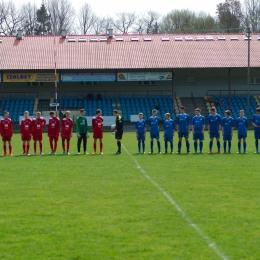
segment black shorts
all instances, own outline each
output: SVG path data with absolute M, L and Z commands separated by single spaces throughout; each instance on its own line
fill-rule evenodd
M 123 130 L 118 131 L 117 129 L 117 132 L 115 134 L 115 139 L 120 139 L 121 141 L 123 134 Z

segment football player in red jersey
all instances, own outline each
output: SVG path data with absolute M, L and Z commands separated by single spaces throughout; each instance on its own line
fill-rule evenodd
M 69 155 L 70 144 L 70 140 L 72 136 L 73 126 L 73 121 L 70 117 L 70 111 L 66 111 L 65 114 L 65 118 L 62 119 L 62 129 L 61 134 L 62 142 L 63 154 L 65 154 Z M 65 149 L 65 140 L 67 140 L 67 149 Z
M 60 125 L 60 121 L 58 117 L 55 116 L 55 112 L 54 111 L 50 111 L 49 114 L 50 116 L 48 128 L 48 135 L 50 144 L 51 152 L 48 154 L 56 154 L 57 145 L 59 134 Z
M 26 111 L 24 113 L 24 119 L 21 120 L 20 131 L 21 135 L 21 139 L 23 143 L 22 148 L 23 146 L 23 155 L 30 155 L 29 152 L 30 146 L 31 134 L 31 130 L 32 124 L 31 126 L 32 121 L 29 117 L 29 113 L 30 112 Z
M 9 117 L 9 113 L 8 111 L 4 111 L 4 118 L 1 119 L 0 124 L 0 132 L 2 137 L 3 145 L 3 149 L 4 151 L 3 156 L 6 156 L 6 142 L 10 143 L 9 144 L 9 155 L 12 156 L 12 148 L 11 141 L 13 134 L 13 127 L 11 119 Z
M 103 141 L 102 143 L 103 135 L 103 117 L 101 117 L 102 113 L 103 112 L 99 109 L 97 109 L 96 112 L 96 116 L 92 118 L 92 127 L 93 131 L 94 145 L 93 143 L 94 150 L 93 154 L 96 154 L 96 149 L 97 139 L 99 139 L 100 147 L 100 154 L 103 154 L 102 150 L 103 148 Z
M 37 145 L 37 141 L 39 142 L 40 152 L 41 155 L 44 155 L 42 151 L 42 137 L 43 129 L 46 123 L 46 119 L 42 117 L 41 116 L 41 112 L 37 112 L 36 115 L 36 119 L 35 117 L 32 121 L 32 132 L 34 143 L 34 155 L 36 155 Z

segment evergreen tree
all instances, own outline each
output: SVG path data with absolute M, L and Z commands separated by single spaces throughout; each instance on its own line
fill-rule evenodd
M 51 17 L 48 13 L 43 2 L 42 3 L 41 8 L 36 11 L 37 19 L 35 29 L 35 33 L 36 35 L 45 34 L 51 34 L 51 26 L 50 17 Z

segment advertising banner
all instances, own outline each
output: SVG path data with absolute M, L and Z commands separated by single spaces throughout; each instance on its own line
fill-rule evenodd
M 117 80 L 120 81 L 168 81 L 172 80 L 172 72 L 121 72 L 117 74 Z
M 61 76 L 61 81 L 64 82 L 111 82 L 115 81 L 115 73 L 62 73 Z
M 4 73 L 3 76 L 3 82 L 55 82 L 55 74 L 53 73 Z M 59 79 L 59 74 L 56 74 L 56 80 L 58 83 Z

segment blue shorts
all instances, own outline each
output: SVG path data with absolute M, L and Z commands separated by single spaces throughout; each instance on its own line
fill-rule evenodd
M 167 142 L 172 142 L 173 140 L 173 136 L 164 136 L 164 141 Z
M 137 133 L 138 137 L 137 135 L 137 140 L 140 141 L 144 141 L 145 139 L 144 133 Z
M 232 140 L 232 136 L 230 135 L 224 135 L 223 138 L 224 141 L 231 141 Z
M 159 138 L 159 133 L 153 134 L 154 133 L 150 133 L 150 138 L 152 139 L 156 138 L 154 139 L 159 139 L 160 137 Z
M 204 133 L 196 133 L 194 134 L 193 135 L 193 140 L 204 140 Z
M 238 134 L 238 139 L 245 139 L 247 136 L 246 132 L 245 134 Z
M 215 139 L 219 139 L 220 138 L 220 134 L 218 133 L 210 133 L 210 139 L 217 138 Z
M 254 131 L 254 135 L 255 139 L 260 139 L 260 128 L 255 128 Z
M 183 138 L 189 138 L 189 136 L 188 132 L 179 132 L 178 135 L 179 138 L 185 137 Z

